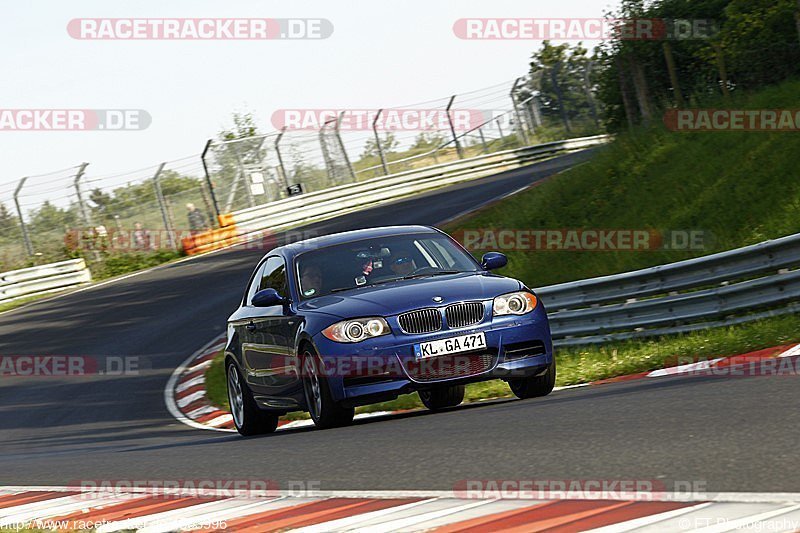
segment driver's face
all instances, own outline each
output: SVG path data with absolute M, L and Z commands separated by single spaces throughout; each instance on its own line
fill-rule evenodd
M 301 282 L 303 291 L 311 289 L 320 290 L 322 283 L 322 278 L 320 269 L 316 267 L 306 267 L 301 274 Z

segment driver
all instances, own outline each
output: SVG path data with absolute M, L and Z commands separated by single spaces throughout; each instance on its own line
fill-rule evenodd
M 300 279 L 302 294 L 307 297 L 312 296 L 321 292 L 322 284 L 322 272 L 320 267 L 314 264 L 307 265 L 304 265 L 301 271 Z
M 398 276 L 406 276 L 412 273 L 415 269 L 414 262 L 410 253 L 406 250 L 398 250 L 394 252 L 390 262 L 390 269 Z

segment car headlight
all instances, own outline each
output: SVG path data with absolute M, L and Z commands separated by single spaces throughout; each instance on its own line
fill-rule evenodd
M 385 335 L 390 333 L 390 329 L 388 324 L 383 318 L 377 317 L 369 318 L 351 319 L 336 323 L 323 330 L 323 335 L 334 342 L 352 343 L 359 342 L 366 339 Z
M 493 304 L 493 316 L 516 315 L 522 315 L 533 311 L 537 305 L 537 299 L 535 295 L 526 291 L 520 291 L 499 296 L 494 299 Z

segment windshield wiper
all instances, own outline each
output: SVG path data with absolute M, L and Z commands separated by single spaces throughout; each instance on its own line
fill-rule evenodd
M 423 273 L 414 274 L 410 274 L 399 279 L 403 280 L 434 276 L 443 275 L 457 274 L 463 272 L 456 270 L 438 270 L 440 271 Z

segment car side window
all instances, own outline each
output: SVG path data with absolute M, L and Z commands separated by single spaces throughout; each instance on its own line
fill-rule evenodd
M 287 296 L 287 282 L 286 269 L 284 261 L 281 257 L 274 256 L 267 259 L 264 266 L 260 283 L 258 289 L 259 291 L 269 288 L 274 288 L 281 296 Z
M 267 264 L 264 261 L 257 269 L 252 278 L 248 287 L 245 297 L 244 301 L 245 305 L 250 305 L 252 298 L 259 289 L 261 282 L 265 265 Z

